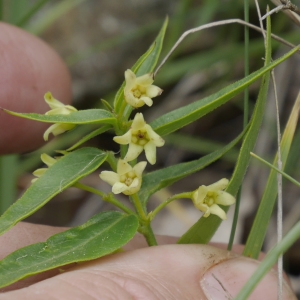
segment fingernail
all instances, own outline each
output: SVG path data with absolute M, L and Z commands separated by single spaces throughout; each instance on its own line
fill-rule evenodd
M 200 281 L 200 285 L 208 300 L 226 300 L 235 298 L 239 292 L 250 278 L 257 268 L 260 262 L 246 258 L 234 258 L 222 262 L 210 268 L 204 275 Z M 278 290 L 277 285 L 277 273 L 272 269 L 261 281 L 248 299 L 252 300 L 263 299 L 273 300 L 277 299 Z M 284 281 L 283 286 L 283 299 L 296 299 L 289 286 Z

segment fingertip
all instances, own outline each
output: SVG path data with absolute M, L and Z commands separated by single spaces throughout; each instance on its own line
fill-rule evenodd
M 213 265 L 203 276 L 200 281 L 200 285 L 208 300 L 209 299 L 216 299 L 220 300 L 224 299 L 232 299 L 236 297 L 257 269 L 260 263 L 259 261 L 243 257 L 238 257 L 229 259 L 218 264 Z M 262 299 L 276 300 L 278 296 L 278 286 L 277 273 L 275 270 L 271 270 L 258 284 L 247 300 Z M 283 299 L 296 299 L 294 294 L 288 284 L 284 280 L 283 285 Z
M 69 73 L 63 61 L 53 49 L 40 39 L 16 27 L 0 22 L 0 61 L 1 65 L 0 72 L 0 106 L 6 109 L 18 112 L 26 113 L 30 112 L 41 113 L 45 113 L 49 108 L 45 102 L 43 97 L 46 92 L 51 91 L 56 98 L 65 103 L 71 103 L 71 82 Z M 0 110 L 0 154 L 17 153 L 26 152 L 36 148 L 44 143 L 42 137 L 44 130 L 51 125 L 18 118 L 7 114 Z

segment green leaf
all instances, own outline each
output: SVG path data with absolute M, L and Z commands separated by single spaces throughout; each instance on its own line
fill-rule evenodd
M 38 18 L 35 18 L 34 22 L 30 22 L 30 23 L 25 29 L 33 34 L 38 35 L 40 35 L 59 19 L 61 17 L 72 9 L 84 2 L 85 0 L 61 0 L 57 2 L 55 2 L 51 1 L 52 5 L 48 7 L 48 9 L 44 11 L 43 12 Z
M 48 115 L 32 113 L 19 113 L 3 109 L 3 110 L 11 115 L 27 119 L 48 123 L 63 123 L 83 125 L 88 124 L 115 124 L 116 120 L 113 114 L 106 110 L 100 109 L 93 109 L 83 110 L 71 113 L 67 115 Z
M 251 157 L 250 153 L 255 145 L 264 115 L 270 76 L 270 73 L 266 73 L 263 77 L 257 101 L 250 123 L 250 127 L 244 138 L 236 166 L 226 191 L 232 195 L 236 195 L 243 181 Z M 191 244 L 195 243 L 202 244 L 206 244 L 209 242 L 220 225 L 222 221 L 219 217 L 212 215 L 206 218 L 202 217 L 178 240 L 178 244 Z M 270 38 L 269 37 L 266 52 L 266 64 L 271 65 L 269 64 L 271 57 Z M 221 208 L 226 212 L 230 208 L 226 206 Z
M 97 129 L 88 134 L 82 138 L 77 142 L 66 150 L 67 151 L 72 151 L 80 146 L 84 143 L 93 138 L 107 131 L 112 127 L 108 125 L 106 125 L 99 128 Z
M 0 287 L 6 286 L 26 277 L 36 274 L 58 267 L 77 262 L 81 262 L 96 259 L 114 252 L 126 244 L 133 238 L 137 231 L 138 227 L 138 220 L 136 216 L 132 215 L 125 215 L 119 212 L 105 212 L 96 215 L 83 225 L 74 228 L 50 237 L 46 242 L 34 244 L 20 249 L 9 255 L 0 262 Z
M 222 156 L 238 143 L 238 142 L 244 135 L 248 128 L 246 128 L 238 137 L 224 147 L 201 158 L 200 159 L 184 163 L 182 163 L 159 170 L 149 173 L 144 176 L 141 189 L 139 193 L 139 197 L 144 206 L 151 195 L 157 191 L 163 188 L 171 185 L 181 179 L 200 170 L 209 165 L 218 159 Z
M 283 56 L 246 77 L 222 89 L 216 93 L 203 99 L 197 101 L 188 105 L 172 111 L 164 115 L 153 121 L 150 125 L 159 135 L 163 136 L 175 131 L 195 121 L 228 101 L 235 96 L 240 93 L 248 86 L 265 74 L 297 52 L 300 48 L 300 45 Z
M 50 1 L 48 0 L 38 0 L 40 1 L 36 1 L 36 3 L 30 6 L 26 13 L 27 14 L 22 15 L 22 17 L 18 21 L 16 24 L 17 26 L 23 28 L 25 24 L 29 22 L 32 17 L 37 13 L 38 13 L 41 8 L 48 2 Z M 18 1 L 18 5 L 20 2 L 21 1 Z M 30 3 L 27 3 L 28 7 L 29 6 L 28 4 Z M 23 11 L 22 11 L 23 13 L 25 12 Z M 26 8 L 28 8 L 27 6 Z
M 277 186 L 277 171 L 272 170 L 270 174 L 257 212 L 247 240 L 243 255 L 254 258 L 257 258 L 261 250 L 268 227 L 269 222 L 274 208 L 278 191 Z M 283 134 L 280 146 L 281 152 L 282 168 L 284 169 L 287 160 L 294 135 L 297 125 L 299 115 L 300 101 L 300 93 L 298 96 L 291 113 L 290 117 Z M 273 165 L 277 165 L 278 156 L 276 156 L 274 160 Z
M 191 136 L 181 133 L 174 133 L 167 135 L 164 139 L 166 142 L 166 144 L 175 146 L 180 149 L 184 149 L 184 150 L 203 155 L 208 154 L 225 146 L 225 144 L 208 139 Z M 225 154 L 222 158 L 224 160 L 235 164 L 239 153 L 237 148 L 230 151 L 230 152 Z
M 81 148 L 62 157 L 46 171 L 46 173 L 30 186 L 18 201 L 8 208 L 8 209 L 0 218 L 0 234 L 2 234 L 20 221 L 24 219 L 36 211 L 50 200 L 56 195 L 71 186 L 79 180 L 94 171 L 106 160 L 107 154 L 104 152 L 95 148 Z
M 155 67 L 157 63 L 162 49 L 164 38 L 168 23 L 168 17 L 166 17 L 161 29 L 153 44 L 154 48 L 144 60 L 137 70 L 136 73 L 137 76 L 140 76 L 150 72 L 153 72 Z
M 164 37 L 168 22 L 168 18 L 166 18 L 160 31 L 157 37 L 154 42 L 150 47 L 138 60 L 132 67 L 131 70 L 138 76 L 140 76 L 153 71 L 156 65 L 160 55 L 163 43 Z M 125 80 L 122 85 L 118 91 L 114 100 L 114 104 L 115 112 L 118 113 L 120 112 L 124 98 L 123 93 L 125 85 Z

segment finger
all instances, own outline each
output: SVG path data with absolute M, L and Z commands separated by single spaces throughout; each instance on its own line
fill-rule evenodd
M 0 23 L 0 51 L 1 49 L 0 62 L 1 66 L 0 71 L 0 107 L 18 112 L 26 112 L 45 113 L 49 108 L 44 101 L 43 96 L 47 91 L 51 91 L 56 98 L 65 103 L 69 103 L 71 98 L 70 77 L 66 67 L 56 52 L 40 39 L 16 27 L 4 23 Z M 7 114 L 0 110 L 0 154 L 29 151 L 43 144 L 42 136 L 44 131 L 50 124 L 41 123 L 18 118 Z
M 0 237 L 0 244 L 4 246 L 0 248 L 0 259 L 21 247 L 23 247 L 36 242 L 42 242 L 52 235 L 68 229 L 56 227 L 26 223 L 21 222 L 8 232 Z M 37 275 L 33 276 L 3 289 L 3 291 L 13 290 L 28 286 L 45 279 L 51 277 L 60 273 L 60 270 L 56 269 Z M 251 271 L 256 268 L 258 262 L 250 260 L 253 264 L 248 267 L 249 261 L 247 258 L 241 258 L 238 257 L 234 260 L 232 260 L 233 269 L 235 270 L 240 266 L 243 275 L 247 274 L 247 270 Z M 146 247 L 148 247 L 144 239 L 141 235 L 137 235 L 129 244 L 124 247 L 127 250 L 131 250 Z M 176 242 L 176 237 L 158 236 L 157 239 L 161 245 L 164 244 L 171 244 Z M 213 244 L 226 254 L 226 258 L 234 257 L 237 255 L 222 250 L 226 250 L 226 245 L 217 243 Z M 233 250 L 234 253 L 242 254 L 243 249 L 243 245 L 234 245 Z M 223 269 L 227 275 L 227 269 L 231 269 L 224 263 L 221 268 L 221 274 Z M 221 255 L 214 263 L 214 265 L 219 266 L 218 261 L 222 261 Z M 276 277 L 272 276 L 271 281 L 275 284 L 277 284 Z M 246 279 L 240 283 L 245 283 L 247 278 L 251 276 L 251 272 L 243 279 Z M 65 270 L 73 266 L 69 265 L 64 267 Z M 242 261 L 235 264 L 233 263 L 239 259 Z M 93 265 L 94 261 L 86 264 L 89 265 Z M 246 266 L 242 266 L 246 259 Z M 104 262 L 107 258 L 103 258 Z M 216 276 L 214 272 L 212 276 Z M 264 257 L 261 254 L 261 259 Z M 277 289 L 273 289 L 274 292 Z
M 27 288 L 3 294 L 0 299 L 42 299 L 50 296 L 56 299 L 113 299 L 219 299 L 233 299 L 256 269 L 259 262 L 246 258 L 240 257 L 221 249 L 206 245 L 164 245 L 120 253 L 91 262 L 49 279 L 35 284 Z M 277 277 L 275 272 L 270 272 L 261 282 L 249 299 L 277 299 Z M 288 285 L 284 284 L 283 299 L 296 299 Z
M 59 227 L 55 227 L 43 225 L 39 225 L 22 222 L 20 222 L 8 232 L 0 236 L 0 260 L 20 248 L 36 243 L 41 242 L 45 242 L 50 236 L 63 231 L 67 228 Z M 54 276 L 60 273 L 59 269 L 55 269 L 36 275 L 32 276 L 21 281 L 15 283 L 5 288 L 0 289 L 0 293 L 5 291 L 9 291 L 17 289 L 28 286 L 35 283 L 46 279 Z

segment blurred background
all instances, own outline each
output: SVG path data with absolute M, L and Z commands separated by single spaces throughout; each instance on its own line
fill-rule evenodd
M 185 30 L 214 21 L 236 18 L 244 19 L 244 1 L 223 0 L 219 1 L 202 0 L 112 0 L 108 1 L 84 0 L 1 0 L 2 8 L 0 12 L 3 21 L 16 25 L 38 36 L 52 46 L 60 55 L 69 67 L 73 82 L 73 105 L 79 109 L 102 106 L 101 99 L 112 102 L 115 93 L 124 79 L 124 71 L 132 66 L 135 61 L 149 48 L 167 15 L 170 21 L 166 35 L 161 60 Z M 155 100 L 151 110 L 142 111 L 149 122 L 166 112 L 200 99 L 217 91 L 228 84 L 244 77 L 244 28 L 239 23 L 210 29 L 188 36 L 176 50 L 158 74 L 154 83 L 165 90 L 163 94 Z M 157 169 L 185 161 L 196 159 L 217 149 L 233 139 L 243 130 L 243 93 L 219 109 L 166 138 L 166 146 L 158 149 Z M 39 156 L 44 152 L 54 156 L 54 149 L 65 149 L 85 134 L 91 131 L 92 127 L 81 127 L 54 139 L 41 149 L 21 156 L 10 155 L 0 158 L 0 207 L 1 213 L 25 191 L 33 177 L 32 171 L 42 166 Z M 93 195 L 71 188 L 56 197 L 25 221 L 59 226 L 75 226 L 81 224 L 100 211 L 112 209 L 109 205 Z M 245 243 L 249 231 L 269 174 L 269 169 L 252 160 L 243 186 L 241 208 L 235 243 Z M 209 167 L 181 181 L 171 188 L 160 191 L 149 202 L 149 211 L 173 193 L 193 190 L 202 184 L 210 184 L 224 177 L 230 178 L 238 153 L 237 147 Z M 155 234 L 181 236 L 202 214 L 195 210 L 190 201 L 172 202 L 153 222 Z M 300 56 L 296 55 L 275 69 L 279 99 L 281 124 L 283 129 L 299 90 Z M 274 93 L 270 88 L 265 118 L 256 147 L 255 153 L 272 162 L 276 151 L 276 127 Z M 299 189 L 284 180 L 284 232 L 288 231 L 300 217 Z M 293 43 L 299 44 L 299 27 L 285 14 L 281 12 L 272 16 L 272 32 Z M 289 274 L 294 288 L 300 293 L 300 240 L 285 255 L 285 268 Z M 250 72 L 263 66 L 264 44 L 260 33 L 250 29 Z M 298 128 L 285 171 L 290 175 L 299 180 L 300 133 Z M 117 146 L 112 140 L 113 134 L 107 133 L 90 141 L 88 145 L 117 151 Z M 228 220 L 221 225 L 213 240 L 227 243 L 229 239 L 233 209 L 230 209 Z M 274 216 L 263 250 L 268 251 L 276 242 L 276 219 Z M 108 192 L 110 187 L 99 179 L 99 170 L 83 181 Z M 250 114 L 258 93 L 259 81 L 249 87 Z M 288 47 L 273 41 L 273 59 L 288 51 Z M 250 22 L 259 25 L 255 3 L 250 0 Z M 275 6 L 271 1 L 261 0 L 260 5 L 263 15 L 268 4 L 272 10 Z M 300 2 L 295 0 L 295 4 L 300 6 Z

